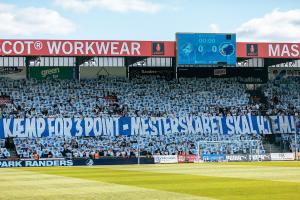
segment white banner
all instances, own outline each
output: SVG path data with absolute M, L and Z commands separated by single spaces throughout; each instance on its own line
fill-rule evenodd
M 154 158 L 154 163 L 159 164 L 167 164 L 178 163 L 178 159 L 177 155 L 157 155 L 153 156 Z
M 270 154 L 267 154 L 263 155 L 249 155 L 249 160 L 256 161 L 270 161 L 271 159 L 271 158 Z
M 276 161 L 290 160 L 294 160 L 294 153 L 271 153 L 271 160 Z
M 188 116 L 167 118 L 163 117 L 150 117 L 142 118 L 138 117 L 92 118 L 8 118 L 0 119 L 0 138 L 23 137 L 33 138 L 42 137 L 53 137 L 58 136 L 62 137 L 81 136 L 100 136 L 137 135 L 141 134 L 148 135 L 168 135 L 187 132 L 191 134 L 207 133 L 228 135 L 237 134 L 237 135 L 252 134 L 292 133 L 295 134 L 299 129 L 297 129 L 294 116 L 254 116 L 248 115 L 246 116 L 229 116 L 225 117 L 213 116 L 209 117 L 205 116 Z
M 247 155 L 226 155 L 226 160 L 231 161 L 248 161 L 248 159 Z

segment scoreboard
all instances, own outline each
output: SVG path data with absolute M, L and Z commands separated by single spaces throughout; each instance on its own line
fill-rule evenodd
M 180 65 L 236 65 L 236 34 L 213 34 L 191 33 L 176 33 L 177 47 L 177 64 Z

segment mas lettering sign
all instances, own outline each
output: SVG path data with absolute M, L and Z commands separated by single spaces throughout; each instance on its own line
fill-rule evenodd
M 271 58 L 300 58 L 300 43 L 257 43 L 253 44 L 253 43 L 240 42 L 238 43 L 237 44 L 237 57 L 245 58 L 250 57 Z

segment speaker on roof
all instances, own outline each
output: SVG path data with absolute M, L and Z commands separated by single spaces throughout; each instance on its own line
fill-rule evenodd
M 226 36 L 226 40 L 231 40 L 231 34 L 227 34 Z

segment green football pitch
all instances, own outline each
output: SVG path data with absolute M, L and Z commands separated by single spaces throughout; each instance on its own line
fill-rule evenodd
M 0 200 L 12 199 L 23 200 L 68 200 L 66 199 L 75 200 L 91 199 L 100 200 L 160 200 L 184 200 L 191 199 L 195 200 L 202 199 L 254 199 L 252 200 L 265 199 L 272 200 L 277 199 L 300 200 L 300 162 L 259 162 L 255 163 L 209 163 L 162 165 L 141 165 L 78 167 L 11 168 L 0 169 Z

